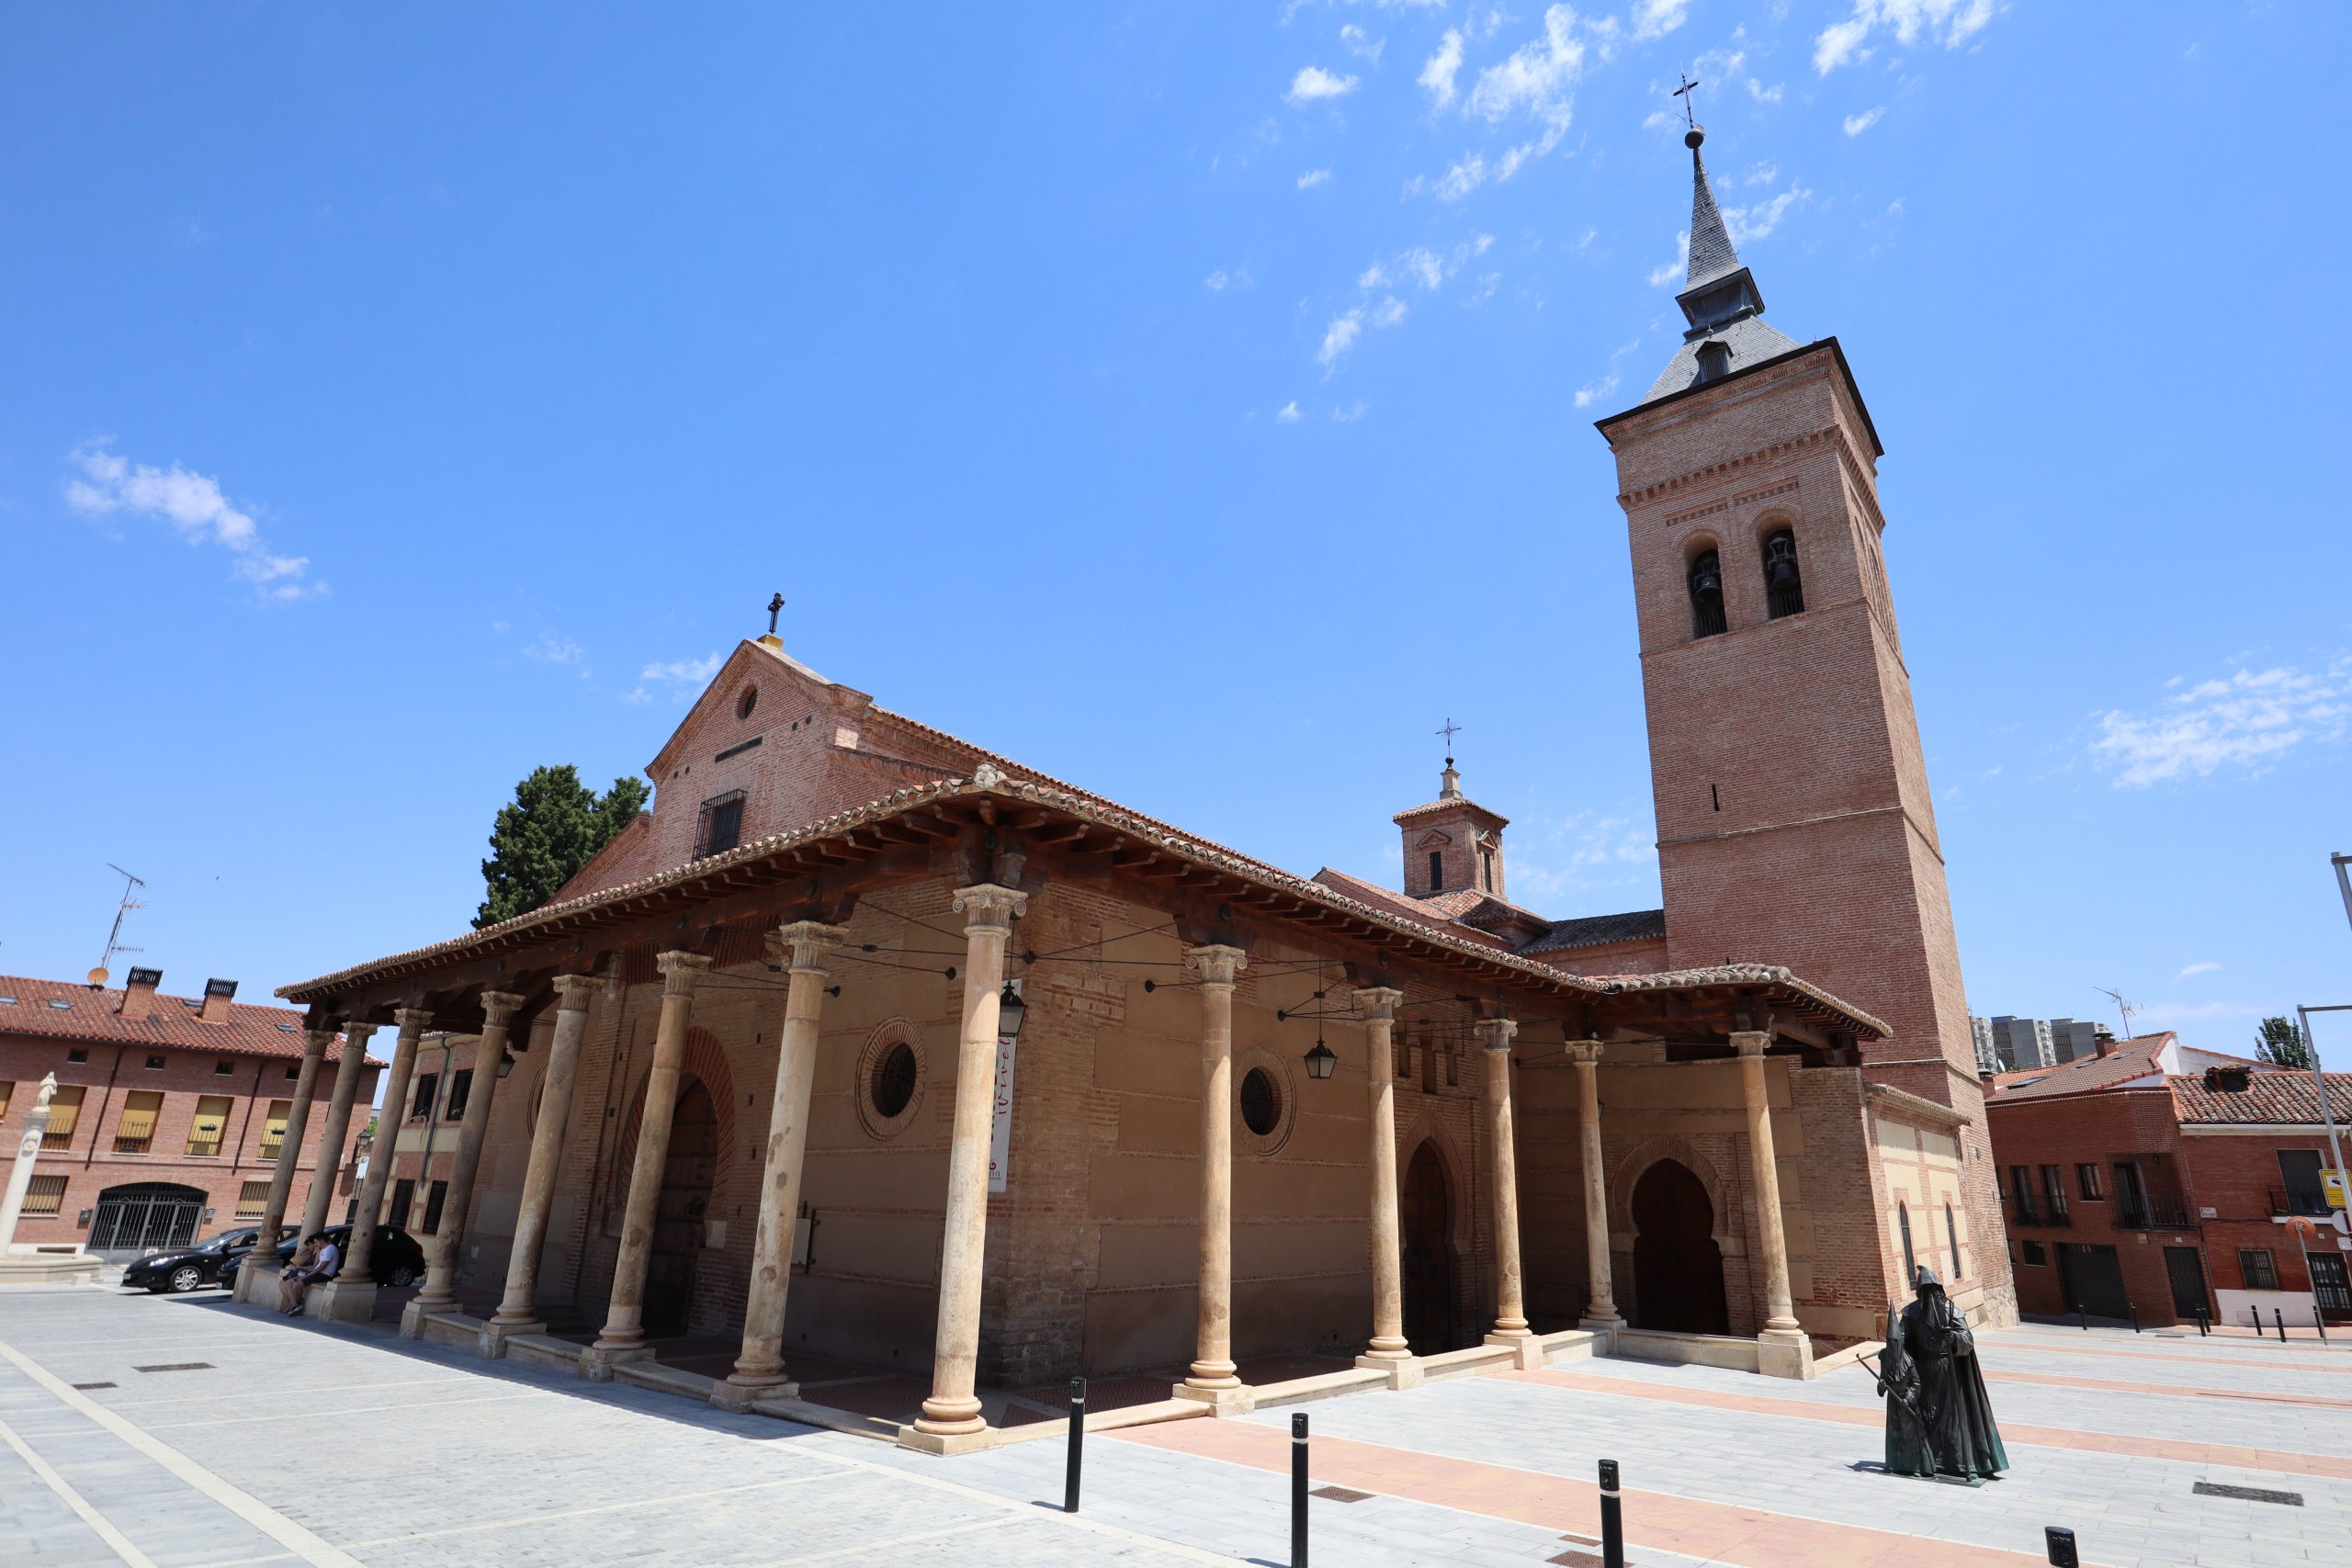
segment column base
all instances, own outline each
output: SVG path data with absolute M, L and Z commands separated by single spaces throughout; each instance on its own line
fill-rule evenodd
M 1514 1368 L 1522 1371 L 1541 1370 L 1544 1363 L 1544 1341 L 1524 1328 L 1514 1331 L 1498 1329 L 1487 1334 L 1481 1342 L 1487 1346 L 1510 1348 L 1514 1352 Z
M 1206 1404 L 1218 1416 L 1249 1414 L 1255 1409 L 1255 1389 L 1237 1381 L 1229 1387 L 1203 1387 L 1190 1382 L 1173 1384 L 1172 1397 Z
M 1387 1376 L 1387 1388 L 1394 1392 L 1419 1386 L 1424 1382 L 1424 1370 L 1419 1359 L 1409 1355 L 1399 1356 L 1371 1352 L 1358 1357 L 1354 1363 L 1356 1369 L 1380 1371 Z
M 1802 1330 L 1768 1329 L 1758 1336 L 1758 1371 L 1762 1375 L 1810 1382 L 1815 1377 L 1813 1348 L 1809 1336 Z
M 249 1254 L 239 1265 L 233 1299 L 241 1303 L 276 1307 L 281 1269 L 274 1260 L 267 1266 L 258 1265 Z
M 579 1371 L 590 1381 L 607 1382 L 612 1380 L 616 1366 L 634 1361 L 652 1359 L 656 1353 L 653 1347 L 644 1343 L 608 1345 L 598 1341 L 582 1350 L 579 1361 Z
M 544 1321 L 532 1319 L 510 1319 L 502 1314 L 482 1324 L 478 1336 L 479 1351 L 486 1359 L 501 1359 L 505 1355 L 507 1339 L 517 1335 L 544 1335 L 548 1325 Z
M 999 1440 L 999 1434 L 983 1422 L 974 1430 L 944 1432 L 925 1429 L 919 1422 L 899 1427 L 896 1438 L 897 1446 L 914 1451 L 943 1456 L 976 1451 L 991 1447 Z
M 739 1414 L 750 1413 L 756 1400 L 765 1397 L 797 1399 L 800 1387 L 797 1381 L 779 1376 L 774 1381 L 738 1382 L 731 1376 L 715 1385 L 708 1402 L 715 1407 Z
M 306 1293 L 305 1315 L 324 1321 L 365 1324 L 372 1319 L 378 1287 L 372 1280 L 352 1280 L 339 1278 L 310 1289 Z

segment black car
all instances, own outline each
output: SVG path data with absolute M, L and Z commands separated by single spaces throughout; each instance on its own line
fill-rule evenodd
M 379 1225 L 369 1262 L 370 1274 L 378 1283 L 401 1288 L 417 1282 L 424 1276 L 425 1262 L 423 1244 L 406 1232 L 391 1225 Z M 276 1250 L 281 1269 L 289 1262 L 300 1240 L 297 1227 L 284 1229 Z M 321 1234 L 334 1242 L 342 1257 L 347 1258 L 351 1228 L 347 1224 L 326 1227 Z M 230 1259 L 220 1276 L 222 1284 L 233 1287 L 238 1266 L 243 1256 Z
M 246 1226 L 224 1232 L 184 1248 L 162 1250 L 142 1257 L 127 1265 L 121 1281 L 124 1286 L 159 1293 L 187 1293 L 209 1285 L 226 1283 L 225 1273 L 232 1273 L 237 1261 L 254 1246 L 259 1235 L 258 1226 Z M 287 1226 L 279 1230 L 281 1239 L 292 1236 L 296 1227 Z

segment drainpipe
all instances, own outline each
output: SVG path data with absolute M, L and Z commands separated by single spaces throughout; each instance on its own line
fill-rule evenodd
M 103 1092 L 97 1117 L 92 1123 L 89 1146 L 85 1153 L 85 1168 L 89 1169 L 95 1158 L 100 1130 L 104 1123 L 106 1111 L 118 1079 L 121 1061 L 128 1048 L 126 1044 L 118 1047 L 118 1053 Z
M 254 1086 L 248 1096 L 245 1115 L 235 1144 L 231 1170 L 232 1176 L 242 1166 L 242 1149 L 250 1131 L 250 1123 L 254 1110 L 261 1096 L 261 1085 L 270 1061 L 266 1058 L 257 1068 Z

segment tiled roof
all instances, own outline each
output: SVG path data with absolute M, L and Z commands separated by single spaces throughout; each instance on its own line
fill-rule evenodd
M 1491 820 L 1499 826 L 1508 826 L 1510 819 L 1464 796 L 1443 798 L 1409 807 L 1394 815 L 1392 820 L 1402 823 L 1423 815 L 1460 809 Z
M 1606 995 L 1699 985 L 1732 984 L 1770 987 L 1788 999 L 1880 1037 L 1892 1032 L 1887 1025 L 1777 966 L 1743 964 L 1664 976 L 1598 980 L 1574 976 L 1537 960 L 1521 958 L 1476 940 L 1481 933 L 1430 924 L 1196 839 L 1094 796 L 1045 782 L 1012 780 L 991 763 L 970 777 L 903 789 L 872 802 L 628 884 L 559 902 L 473 932 L 280 988 L 279 996 L 320 998 L 382 971 L 430 962 L 454 961 L 466 953 L 541 926 L 697 880 L 719 870 L 842 835 L 869 823 L 921 809 L 942 798 L 989 796 L 1046 806 L 1141 839 L 1160 851 L 1398 931 L 1418 940 L 1481 960 L 1539 989 Z
M 303 1012 L 294 1009 L 232 1002 L 227 1021 L 215 1025 L 199 1020 L 197 1000 L 157 993 L 151 1010 L 139 1015 L 119 1013 L 124 990 L 24 977 L 0 976 L 0 1034 L 188 1050 L 220 1055 L 299 1059 L 304 1052 Z M 328 1050 L 329 1062 L 339 1062 L 345 1043 L 339 1038 Z
M 2178 1120 L 2182 1124 L 2319 1125 L 2323 1120 L 2317 1083 L 2311 1072 L 2297 1070 L 2251 1072 L 2242 1093 L 2208 1089 L 2203 1075 L 2172 1077 L 2168 1081 Z M 2352 1126 L 2352 1073 L 2325 1074 L 2331 1111 L 2339 1127 Z
M 1524 954 L 1645 940 L 1663 940 L 1666 936 L 1666 911 L 1662 908 L 1567 919 L 1552 922 L 1547 932 L 1517 949 Z
M 2114 1051 L 2107 1056 L 2090 1056 L 2050 1066 L 2018 1069 L 1995 1075 L 1987 1084 L 1988 1097 L 2003 1102 L 2021 1099 L 2039 1099 L 2102 1089 L 2164 1071 L 2163 1065 L 2155 1056 L 2176 1037 L 2171 1031 L 2116 1042 Z

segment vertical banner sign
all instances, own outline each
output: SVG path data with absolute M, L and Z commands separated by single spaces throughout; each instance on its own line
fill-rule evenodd
M 992 1194 L 1007 1191 L 1014 1072 L 1015 1035 L 1000 1032 L 997 1043 L 988 1190 Z

